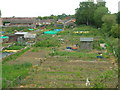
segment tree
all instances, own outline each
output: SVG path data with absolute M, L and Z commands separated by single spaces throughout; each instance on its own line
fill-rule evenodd
M 101 27 L 101 26 L 103 22 L 102 21 L 102 17 L 106 14 L 108 14 L 108 8 L 104 7 L 99 7 L 95 10 L 94 14 L 94 17 L 95 23 L 97 27 Z
M 112 26 L 111 31 L 111 35 L 116 38 L 120 38 L 120 36 L 119 29 L 120 31 L 120 26 L 117 25 L 119 24 L 116 24 Z
M 38 19 L 42 20 L 42 17 L 41 16 L 38 16 L 37 20 Z
M 119 25 L 120 23 L 120 12 L 118 12 L 117 17 L 117 21 Z
M 108 33 L 109 35 L 112 28 L 112 26 L 116 24 L 116 17 L 117 19 L 116 15 L 108 14 L 109 15 L 104 15 L 102 19 L 103 23 L 104 22 L 102 26 L 103 31 Z
M 61 13 L 63 14 L 61 15 L 56 16 L 59 18 L 57 19 L 63 19 L 69 15 L 66 15 L 65 13 Z
M 77 26 L 78 25 L 83 24 L 90 25 L 94 23 L 94 19 L 93 19 L 95 8 L 96 10 L 96 4 L 95 6 L 94 2 L 81 2 L 79 6 L 80 7 L 76 9 L 76 15 L 75 13 L 76 21 Z

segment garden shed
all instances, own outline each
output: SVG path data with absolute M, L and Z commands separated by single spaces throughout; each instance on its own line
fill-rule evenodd
M 24 44 L 25 42 L 25 40 L 24 35 L 29 33 L 27 32 L 16 32 L 15 34 L 17 37 L 17 42 L 21 44 Z
M 92 49 L 93 47 L 93 38 L 91 37 L 87 38 L 89 37 L 81 37 L 80 40 L 80 48 L 83 49 Z
M 35 43 L 36 39 L 36 34 L 28 33 L 24 35 L 24 36 L 26 43 L 26 44 L 30 44 Z

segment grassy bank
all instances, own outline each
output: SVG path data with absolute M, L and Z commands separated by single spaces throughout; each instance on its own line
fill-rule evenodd
M 27 48 L 25 49 L 24 49 L 21 51 L 7 57 L 3 58 L 2 64 L 3 62 L 3 64 L 8 61 L 13 60 L 14 60 L 23 54 L 31 48 Z
M 29 70 L 29 68 L 33 65 L 31 63 L 27 63 L 27 62 L 23 64 L 15 64 L 13 65 L 3 64 L 2 69 L 2 77 L 3 75 L 2 79 L 3 77 L 2 86 L 3 88 L 10 87 L 14 86 L 15 85 L 20 82 L 20 80 L 26 76 L 28 74 Z

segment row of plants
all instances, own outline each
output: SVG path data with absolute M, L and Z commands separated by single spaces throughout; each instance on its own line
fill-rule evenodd
M 72 56 L 76 57 L 83 58 L 95 59 L 97 55 L 97 53 L 93 53 L 79 52 L 74 52 L 60 51 L 56 51 L 53 53 L 48 54 L 51 56 L 68 56 L 72 57 Z

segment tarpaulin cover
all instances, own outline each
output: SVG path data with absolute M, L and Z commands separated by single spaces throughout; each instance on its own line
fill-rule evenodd
M 10 38 L 7 36 L 0 36 L 0 38 L 6 39 L 4 38 Z
M 35 30 L 33 29 L 27 29 L 30 30 Z
M 4 34 L 3 30 L 1 33 Z
M 57 34 L 59 32 L 57 31 L 45 31 L 44 34 Z
M 62 31 L 62 29 L 54 29 L 54 31 Z
M 72 47 L 66 47 L 66 49 L 72 49 Z

